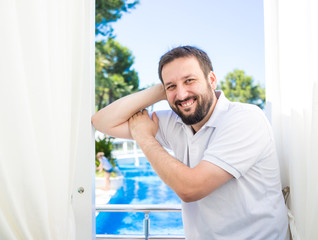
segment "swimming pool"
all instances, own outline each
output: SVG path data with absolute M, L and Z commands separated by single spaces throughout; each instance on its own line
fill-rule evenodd
M 163 204 L 179 204 L 182 202 L 179 198 L 158 176 L 153 170 L 145 158 L 140 158 L 140 166 L 136 167 L 130 159 L 122 160 L 118 161 L 118 165 L 124 177 L 123 185 L 110 200 L 109 204 Z M 101 212 L 96 218 L 96 234 L 143 234 L 143 225 L 144 213 L 134 212 L 119 212 L 113 213 Z M 184 235 L 181 213 L 179 212 L 165 212 L 159 213 L 150 213 L 150 234 L 169 234 Z

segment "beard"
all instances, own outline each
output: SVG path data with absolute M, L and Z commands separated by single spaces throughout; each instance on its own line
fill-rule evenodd
M 174 102 L 174 105 L 171 104 L 170 106 L 175 113 L 179 116 L 186 125 L 193 125 L 202 121 L 207 114 L 208 114 L 211 107 L 214 101 L 214 97 L 213 93 L 211 89 L 205 93 L 206 94 L 192 96 L 187 98 L 183 100 L 178 100 Z M 197 103 L 196 109 L 195 109 L 194 113 L 187 115 L 183 113 L 191 110 L 189 109 L 180 110 L 178 106 L 179 106 L 180 102 L 184 101 L 194 99 Z

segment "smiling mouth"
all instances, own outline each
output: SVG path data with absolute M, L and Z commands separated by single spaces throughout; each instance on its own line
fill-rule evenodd
M 176 101 L 176 105 L 179 106 L 181 106 L 183 108 L 188 108 L 194 104 L 196 100 L 196 97 L 192 97 L 188 98 L 184 100 L 180 101 L 181 100 Z

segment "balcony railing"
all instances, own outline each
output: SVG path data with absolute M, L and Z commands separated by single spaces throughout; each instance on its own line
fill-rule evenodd
M 108 205 L 96 205 L 96 211 L 101 212 L 143 212 L 145 215 L 143 222 L 144 222 L 144 235 L 123 235 L 97 234 L 95 239 L 103 239 L 107 240 L 114 239 L 122 239 L 129 240 L 142 239 L 149 240 L 147 239 L 164 240 L 176 240 L 185 239 L 185 237 L 180 235 L 150 235 L 150 227 L 149 212 L 181 212 L 181 205 L 137 205 L 115 204 L 110 204 Z

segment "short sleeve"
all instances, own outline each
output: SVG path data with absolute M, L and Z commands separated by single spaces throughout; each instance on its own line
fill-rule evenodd
M 268 128 L 267 120 L 262 111 L 255 106 L 250 108 L 236 111 L 233 113 L 223 115 L 222 124 L 215 129 L 215 134 L 210 140 L 208 147 L 204 153 L 203 159 L 208 161 L 222 168 L 237 178 L 244 175 L 252 166 L 262 159 L 262 155 L 265 149 L 269 149 L 268 147 L 271 141 L 271 135 Z
M 168 140 L 167 139 L 167 133 L 169 133 L 169 127 L 174 124 L 172 121 L 171 111 L 169 110 L 164 110 L 162 111 L 157 111 L 156 114 L 159 120 L 159 128 L 157 133 L 155 137 L 158 142 L 164 147 L 170 149 L 171 149 L 171 147 Z

